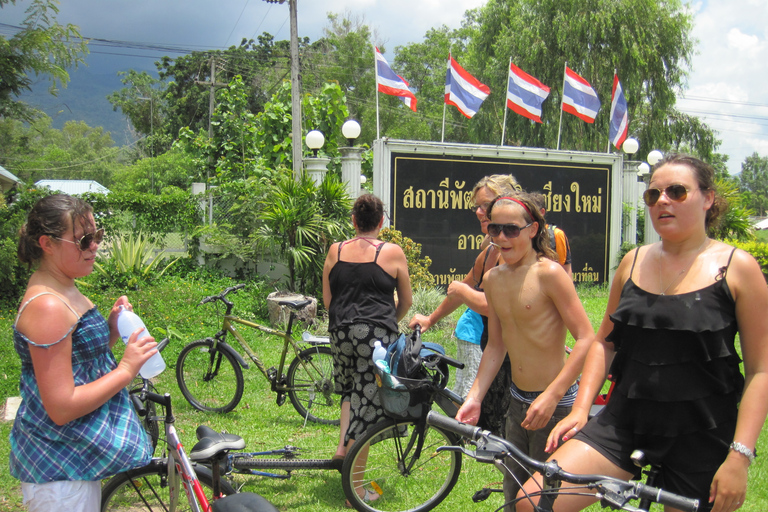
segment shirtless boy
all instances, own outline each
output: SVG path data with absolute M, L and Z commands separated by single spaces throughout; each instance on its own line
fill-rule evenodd
M 513 197 L 500 197 L 492 203 L 488 213 L 491 222 L 488 231 L 501 254 L 503 264 L 489 271 L 484 279 L 489 311 L 489 340 L 481 360 L 477 376 L 455 419 L 476 425 L 484 395 L 508 352 L 510 357 L 512 377 L 512 400 L 507 416 L 505 437 L 531 456 L 540 460 L 546 460 L 545 446 L 550 430 L 569 413 L 578 387 L 576 383 L 595 333 L 572 284 L 563 268 L 555 261 L 555 255 L 550 246 L 544 220 L 528 194 L 520 194 Z M 528 479 L 527 471 L 514 464 L 507 464 L 517 478 L 504 475 L 505 502 L 515 499 L 520 485 Z M 565 342 L 567 330 L 574 336 L 575 342 L 571 356 L 565 357 Z M 514 505 L 508 504 L 506 511 L 515 511 Z

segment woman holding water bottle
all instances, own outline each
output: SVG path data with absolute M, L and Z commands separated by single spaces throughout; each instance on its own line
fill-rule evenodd
M 119 338 L 117 320 L 121 309 L 133 310 L 127 298 L 121 295 L 105 319 L 91 301 L 79 291 L 74 280 L 91 273 L 99 243 L 103 240 L 103 229 L 97 229 L 90 205 L 76 198 L 61 193 L 40 199 L 31 210 L 20 232 L 18 255 L 20 261 L 36 268 L 30 278 L 13 327 L 14 346 L 21 360 L 20 392 L 22 399 L 11 433 L 10 467 L 12 475 L 21 480 L 24 505 L 31 511 L 66 510 L 96 512 L 100 506 L 100 480 L 125 470 L 147 464 L 151 458 L 151 445 L 131 405 L 125 388 L 135 378 L 143 364 L 157 351 L 154 339 L 137 329 L 130 337 L 123 356 L 118 364 L 110 349 Z

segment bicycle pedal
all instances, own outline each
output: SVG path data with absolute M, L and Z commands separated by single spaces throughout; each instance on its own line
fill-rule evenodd
M 278 406 L 282 406 L 285 403 L 286 399 L 286 394 L 281 392 L 277 394 L 276 402 Z
M 491 489 L 487 488 L 483 488 L 475 493 L 472 497 L 472 501 L 476 503 L 483 501 L 485 501 L 490 495 L 492 491 Z
M 277 376 L 277 369 L 273 366 L 267 369 L 267 375 L 270 381 L 274 382 Z

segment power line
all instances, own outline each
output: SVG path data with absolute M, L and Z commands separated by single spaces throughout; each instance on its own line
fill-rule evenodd
M 692 96 L 682 95 L 679 99 L 694 101 L 701 101 L 713 103 L 719 103 L 736 105 L 743 106 L 768 107 L 768 104 L 751 102 L 742 102 L 738 101 L 728 100 L 698 96 Z

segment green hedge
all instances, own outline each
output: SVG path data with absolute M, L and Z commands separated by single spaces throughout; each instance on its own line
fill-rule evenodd
M 748 241 L 744 242 L 733 240 L 726 240 L 725 242 L 749 253 L 757 260 L 768 283 L 768 243 L 764 243 L 759 241 Z

